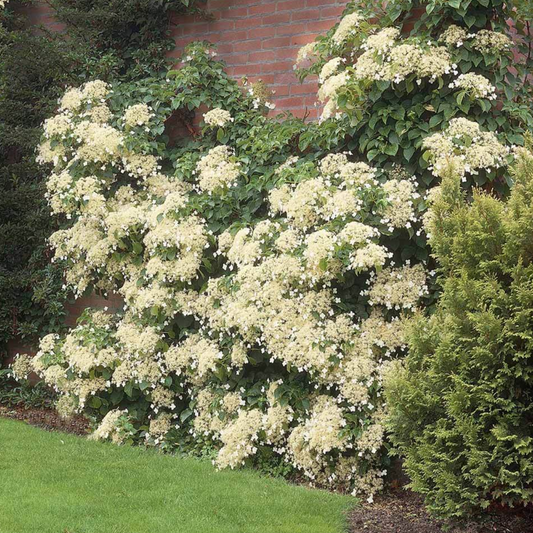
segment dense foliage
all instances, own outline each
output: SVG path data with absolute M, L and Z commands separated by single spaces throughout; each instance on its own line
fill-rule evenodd
M 67 265 L 66 283 L 78 295 L 90 290 L 119 292 L 125 299 L 125 310 L 115 316 L 89 310 L 67 336 L 46 335 L 35 358 L 19 358 L 13 368 L 22 379 L 32 368 L 61 393 L 57 408 L 65 415 L 82 410 L 98 422 L 95 438 L 134 442 L 212 455 L 220 467 L 236 467 L 247 462 L 284 475 L 300 471 L 314 483 L 371 495 L 382 487 L 388 461 L 383 422 L 386 412 L 382 382 L 392 361 L 402 355 L 405 345 L 403 327 L 414 309 L 434 302 L 426 236 L 421 219 L 431 187 L 451 169 L 469 187 L 475 183 L 506 192 L 511 181 L 506 165 L 513 159 L 509 144 L 521 144 L 532 121 L 528 103 L 527 54 L 513 60 L 513 46 L 505 19 L 510 12 L 497 0 L 430 2 L 418 21 L 410 20 L 413 5 L 404 1 L 390 3 L 386 13 L 361 3 L 351 4 L 339 25 L 299 54 L 302 77 L 315 71 L 320 77 L 319 99 L 326 104 L 321 123 L 307 124 L 287 116 L 282 121 L 264 118 L 269 107 L 264 86 L 240 87 L 226 75 L 207 44 L 193 44 L 185 53 L 181 69 L 114 84 L 94 79 L 63 94 L 57 114 L 46 121 L 38 161 L 53 168 L 47 186 L 51 209 L 63 225 L 51 238 L 56 258 Z M 168 129 L 175 118 L 185 122 L 201 105 L 206 107 L 201 132 L 187 143 L 169 139 Z M 531 44 L 517 23 L 520 52 Z
M 46 240 L 57 226 L 51 217 L 44 196 L 46 171 L 35 162 L 35 151 L 39 141 L 42 122 L 55 108 L 61 85 L 69 81 L 69 62 L 63 59 L 65 50 L 62 42 L 48 34 L 34 35 L 24 27 L 25 18 L 12 11 L 0 11 L 0 186 L 2 193 L 0 200 L 0 346 L 16 335 L 26 337 L 57 330 L 63 318 L 62 271 L 50 266 Z
M 59 34 L 28 27 L 27 14 L 32 8 L 31 1 L 0 2 L 0 183 L 2 191 L 0 202 L 0 344 L 2 352 L 8 339 L 19 336 L 31 340 L 36 336 L 60 330 L 65 315 L 64 304 L 67 295 L 62 289 L 63 270 L 50 265 L 51 254 L 46 241 L 57 226 L 50 212 L 44 196 L 46 171 L 35 162 L 35 154 L 43 121 L 56 110 L 58 98 L 66 86 L 78 84 L 84 79 L 96 76 L 107 80 L 120 78 L 127 81 L 162 68 L 166 64 L 165 54 L 172 42 L 169 36 L 170 13 L 193 9 L 188 1 L 147 1 L 111 2 L 54 0 L 50 4 L 56 17 L 66 25 L 66 30 Z
M 68 30 L 68 39 L 72 46 L 72 52 L 80 74 L 88 79 L 97 79 L 125 78 L 126 80 L 149 75 L 166 67 L 167 59 L 165 54 L 174 47 L 174 42 L 170 35 L 173 15 L 185 12 L 189 13 L 199 11 L 197 4 L 202 5 L 196 0 L 49 0 L 56 18 L 65 24 Z
M 21 407 L 25 409 L 38 408 L 45 408 L 52 409 L 56 400 L 56 394 L 43 382 L 32 384 L 28 382 L 17 383 L 13 378 L 11 369 L 0 369 L 0 405 L 10 407 Z
M 64 228 L 51 236 L 57 258 L 68 263 L 66 282 L 79 294 L 92 287 L 102 291 L 118 291 L 126 300 L 125 312 L 117 317 L 89 311 L 67 337 L 45 336 L 35 360 L 18 359 L 15 369 L 23 377 L 32 367 L 61 392 L 58 408 L 65 414 L 79 409 L 102 418 L 96 436 L 210 453 L 216 449 L 218 465 L 234 467 L 249 461 L 285 474 L 299 468 L 313 481 L 371 494 L 382 486 L 386 457 L 383 443 L 381 373 L 388 357 L 402 348 L 402 320 L 427 292 L 424 267 L 403 262 L 386 245 L 395 229 L 413 235 L 420 201 L 415 182 L 398 168 L 386 174 L 337 152 L 329 153 L 327 129 L 292 119 L 282 122 L 264 118 L 269 103 L 261 100 L 262 88 L 252 86 L 245 94 L 212 57 L 210 49 L 200 44 L 187 49 L 183 67 L 165 76 L 113 87 L 98 80 L 68 91 L 61 100 L 59 114 L 46 121 L 38 160 L 55 168 L 47 183 L 52 211 L 68 220 Z M 207 105 L 202 135 L 184 146 L 171 147 L 164 126 L 171 113 Z M 297 141 L 303 131 L 317 149 L 302 154 Z
M 503 144 L 523 144 L 523 133 L 533 126 L 530 102 L 531 39 L 525 11 L 513 12 L 513 2 L 504 3 L 500 0 L 411 2 L 402 0 L 388 3 L 383 12 L 373 4 L 346 17 L 340 26 L 330 31 L 327 36 L 302 49 L 299 58 L 301 77 L 314 72 L 322 80 L 321 99 L 325 102 L 324 117 L 338 116 L 337 127 L 349 134 L 347 148 L 358 152 L 376 165 L 387 168 L 394 163 L 402 165 L 422 183 L 431 186 L 435 179 L 430 170 L 423 144 L 424 138 L 443 129 L 453 118 L 466 117 L 477 122 L 483 130 L 497 132 Z M 505 192 L 508 185 L 502 174 L 490 167 L 468 177 L 469 184 L 485 185 L 488 180 L 499 192 Z M 507 22 L 510 18 L 514 20 L 516 34 L 511 36 Z
M 405 459 L 405 465 L 414 489 L 424 494 L 432 509 L 443 516 L 461 516 L 496 502 L 512 505 L 525 505 L 531 501 L 533 476 L 533 333 L 533 154 L 520 148 L 513 172 L 515 183 L 508 201 L 503 202 L 477 190 L 471 202 L 467 202 L 460 184 L 460 176 L 451 169 L 433 196 L 433 204 L 427 218 L 431 246 L 441 266 L 440 280 L 443 290 L 436 313 L 429 318 L 419 317 L 413 322 L 408 335 L 409 353 L 403 366 L 397 367 L 388 384 L 387 393 L 393 442 Z

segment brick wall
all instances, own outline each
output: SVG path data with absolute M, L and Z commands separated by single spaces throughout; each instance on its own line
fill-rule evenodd
M 58 22 L 54 17 L 54 10 L 44 0 L 39 0 L 29 5 L 17 6 L 19 10 L 23 11 L 27 18 L 29 24 L 36 26 L 44 25 L 48 30 L 55 31 L 61 31 L 64 27 L 64 25 Z
M 301 85 L 294 74 L 293 67 L 299 48 L 330 28 L 337 22 L 348 1 L 346 0 L 208 0 L 201 5 L 209 13 L 210 19 L 187 15 L 173 17 L 175 25 L 172 33 L 177 47 L 171 52 L 171 56 L 178 58 L 187 44 L 196 40 L 206 40 L 217 45 L 219 57 L 226 62 L 228 73 L 236 78 L 246 76 L 253 82 L 260 79 L 275 91 L 274 102 L 276 106 L 273 114 L 289 111 L 302 118 L 307 112 L 312 120 L 318 118 L 319 112 L 315 106 L 317 89 L 316 81 L 310 80 Z M 43 0 L 39 0 L 28 9 L 30 22 L 35 25 L 42 24 L 54 31 L 61 30 L 62 26 L 54 18 L 50 7 Z
M 206 40 L 217 44 L 219 55 L 227 64 L 228 73 L 237 78 L 247 76 L 252 82 L 261 79 L 275 91 L 276 114 L 287 110 L 300 117 L 308 110 L 311 118 L 317 118 L 319 112 L 315 109 L 317 86 L 313 80 L 301 85 L 292 71 L 299 48 L 330 28 L 337 22 L 347 2 L 331 0 L 209 0 L 204 4 L 214 20 L 207 21 L 197 16 L 175 16 L 176 27 L 173 33 L 177 47 L 171 54 L 177 58 L 186 44 L 196 40 Z

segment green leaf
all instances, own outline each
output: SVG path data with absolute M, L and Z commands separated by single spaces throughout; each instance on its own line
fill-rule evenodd
M 391 156 L 395 156 L 397 154 L 399 147 L 398 145 L 387 145 L 384 150 L 384 153 Z
M 379 150 L 375 149 L 372 149 L 367 153 L 367 157 L 369 161 L 372 161 L 378 154 L 379 156 Z
M 412 157 L 416 150 L 415 147 L 411 146 L 409 147 L 404 149 L 403 152 L 404 156 L 407 161 L 410 161 Z
M 432 129 L 442 123 L 443 119 L 442 115 L 438 114 L 432 116 L 429 121 L 429 127 Z
M 182 423 L 189 419 L 193 414 L 193 411 L 190 409 L 184 409 L 180 414 L 180 420 Z
M 129 397 L 131 398 L 133 395 L 133 386 L 131 382 L 127 382 L 124 388 L 124 390 L 125 394 Z
M 133 242 L 132 248 L 133 246 L 133 252 L 138 255 L 142 254 L 143 250 L 143 245 L 138 242 Z

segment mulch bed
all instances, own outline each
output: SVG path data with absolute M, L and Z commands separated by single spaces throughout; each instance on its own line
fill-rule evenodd
M 84 417 L 80 416 L 73 417 L 72 419 L 66 420 L 59 417 L 55 410 L 43 408 L 32 408 L 10 407 L 0 405 L 0 417 L 8 418 L 23 421 L 31 425 L 50 431 L 60 431 L 80 435 L 86 435 L 89 430 L 89 423 Z
M 407 490 L 397 489 L 376 498 L 374 504 L 366 504 L 355 509 L 350 515 L 350 533 L 533 533 L 533 509 L 514 510 L 505 512 L 488 512 L 477 522 L 459 525 L 444 524 L 431 518 L 426 511 L 420 496 Z

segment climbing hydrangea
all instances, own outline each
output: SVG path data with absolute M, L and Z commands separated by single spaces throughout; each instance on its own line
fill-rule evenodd
M 44 124 L 39 160 L 52 168 L 47 186 L 50 207 L 66 223 L 51 237 L 56 259 L 66 262 L 65 282 L 78 296 L 89 290 L 119 293 L 125 304 L 118 314 L 88 311 L 65 337 L 45 337 L 30 367 L 59 392 L 58 410 L 65 414 L 87 410 L 101 422 L 93 437 L 212 454 L 218 467 L 236 468 L 245 462 L 305 475 L 315 485 L 332 486 L 369 496 L 384 485 L 383 375 L 405 348 L 403 328 L 410 315 L 428 297 L 428 278 L 421 249 L 422 219 L 426 198 L 414 173 L 390 165 L 383 168 L 344 149 L 326 148 L 329 124 L 307 126 L 294 122 L 281 123 L 264 117 L 258 89 L 243 91 L 233 84 L 230 95 L 206 98 L 204 125 L 190 144 L 169 148 L 163 127 L 173 108 L 193 104 L 184 97 L 200 85 L 195 74 L 215 68 L 210 55 L 197 48 L 180 69 L 161 82 L 161 106 L 146 107 L 134 90 L 129 100 L 119 93 L 125 89 L 95 82 L 69 90 L 61 100 L 58 113 Z M 362 85 L 385 79 L 395 84 L 412 79 L 432 83 L 444 75 L 456 76 L 450 52 L 437 44 L 407 41 L 390 28 L 363 38 L 356 63 L 339 56 L 321 66 L 320 97 L 335 115 L 344 90 L 357 79 Z M 485 151 L 467 155 L 469 171 L 502 162 L 505 150 L 495 137 L 457 120 L 437 138 L 427 141 L 434 168 L 447 156 L 448 137 L 459 160 L 467 144 L 454 148 L 460 132 Z M 337 48 L 357 39 L 359 29 L 369 26 L 359 15 L 346 17 L 332 36 Z M 295 147 L 311 131 L 316 131 L 320 150 Z M 315 47 L 306 47 L 302 60 L 314 56 Z M 399 238 L 410 245 L 399 250 L 394 241 Z
M 219 108 L 216 108 L 211 110 L 204 114 L 203 118 L 206 125 L 212 127 L 217 126 L 222 127 L 228 123 L 233 121 L 233 119 L 230 112 Z
M 443 132 L 432 135 L 424 140 L 424 146 L 428 151 L 433 165 L 432 170 L 436 176 L 440 176 L 449 171 L 450 166 L 454 168 L 454 172 L 463 176 L 468 173 L 475 174 L 481 169 L 496 169 L 506 164 L 506 158 L 509 153 L 509 149 L 498 141 L 496 134 L 482 131 L 478 123 L 470 121 L 464 118 L 458 118 L 450 121 L 449 125 Z
M 47 186 L 49 205 L 69 222 L 51 237 L 56 259 L 67 262 L 66 282 L 79 296 L 90 288 L 121 294 L 125 306 L 119 315 L 88 310 L 69 335 L 44 338 L 35 359 L 18 359 L 14 370 L 22 377 L 32 369 L 60 393 L 57 409 L 63 416 L 92 409 L 104 415 L 93 437 L 121 443 L 141 440 L 151 446 L 217 447 L 217 466 L 235 468 L 248 461 L 260 461 L 259 450 L 268 445 L 291 468 L 303 472 L 313 484 L 334 484 L 359 492 L 378 490 L 382 485 L 383 434 L 376 415 L 384 410 L 380 389 L 386 361 L 403 349 L 402 319 L 425 293 L 425 271 L 418 265 L 414 276 L 391 264 L 392 253 L 382 241 L 392 231 L 405 231 L 420 224 L 417 207 L 422 199 L 412 178 L 398 173 L 389 176 L 346 153 L 332 153 L 312 163 L 291 155 L 275 169 L 276 183 L 265 195 L 264 216 L 252 221 L 212 228 L 197 207 L 199 201 L 227 203 L 242 189 L 248 164 L 232 145 L 215 142 L 189 152 L 183 159 L 183 177 L 164 172 L 164 161 L 144 147 L 152 146 L 158 117 L 146 104 L 134 102 L 124 109 L 115 107 L 112 89 L 103 83 L 92 82 L 66 92 L 57 115 L 46 121 L 38 160 L 53 167 Z M 336 284 L 349 276 L 366 278 L 368 285 L 361 286 L 359 298 L 367 299 L 367 312 L 360 314 L 343 305 Z M 233 112 L 215 107 L 204 115 L 206 139 L 212 127 L 234 128 Z M 331 80 L 327 95 L 335 91 L 338 60 L 324 69 L 324 78 Z M 387 291 L 378 292 L 383 275 L 400 280 L 405 276 L 410 287 L 386 282 Z M 254 95 L 244 97 L 250 113 L 256 113 Z M 369 449 L 367 428 L 373 428 L 372 453 L 358 451 Z M 265 365 L 265 375 L 256 375 L 256 365 Z

